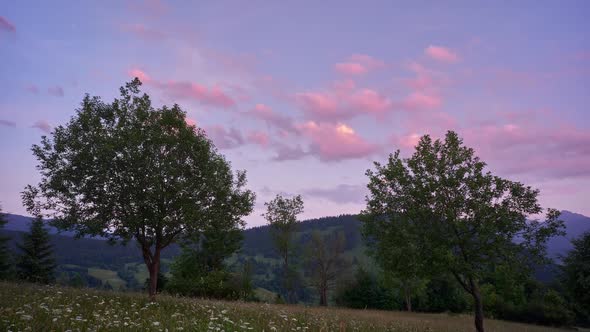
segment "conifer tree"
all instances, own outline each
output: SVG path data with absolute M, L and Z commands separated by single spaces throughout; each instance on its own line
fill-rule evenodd
M 0 236 L 0 279 L 4 279 L 8 277 L 10 269 L 10 253 L 7 242 L 8 242 L 9 238 L 4 236 Z M 7 222 L 0 206 L 0 231 Z
M 32 282 L 48 284 L 55 280 L 54 272 L 56 265 L 53 256 L 53 250 L 47 230 L 42 219 L 39 215 L 31 222 L 30 232 L 23 235 L 23 243 L 17 246 L 22 251 L 22 255 L 18 258 L 17 267 L 18 275 L 20 279 Z

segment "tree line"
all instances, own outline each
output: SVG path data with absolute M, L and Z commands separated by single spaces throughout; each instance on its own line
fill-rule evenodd
M 458 134 L 449 131 L 443 139 L 421 138 L 410 158 L 401 158 L 399 150 L 392 153 L 385 164 L 376 162 L 367 172 L 369 193 L 361 217 L 366 247 L 379 268 L 376 274 L 359 269 L 352 281 L 339 280 L 351 265 L 344 254 L 345 241 L 342 234 L 314 232 L 303 251 L 293 245 L 304 203 L 301 196 L 286 197 L 279 195 L 265 204 L 266 212 L 262 215 L 269 223 L 274 246 L 281 259 L 279 302 L 298 303 L 298 291 L 306 287 L 315 288 L 320 305 L 326 306 L 331 302 L 356 307 L 393 308 L 400 298 L 406 310 L 425 309 L 424 294 L 441 292 L 446 298 L 429 297 L 428 306 L 462 310 L 473 309 L 475 330 L 484 331 L 484 318 L 494 296 L 505 308 L 492 308 L 509 319 L 511 314 L 523 316 L 529 304 L 545 302 L 567 309 L 557 320 L 587 322 L 589 302 L 588 234 L 575 242 L 575 248 L 564 261 L 564 294 L 577 305 L 569 307 L 560 293 L 527 288 L 533 268 L 547 262 L 544 246 L 550 237 L 563 234 L 563 225 L 556 210 L 542 208 L 538 202 L 539 191 L 523 184 L 493 175 L 472 149 L 465 146 Z M 23 204 L 34 218 L 30 233 L 23 237 L 22 256 L 17 265 L 21 278 L 35 282 L 48 283 L 55 267 L 43 222 L 45 216 L 59 229 L 74 231 L 77 236 L 101 236 L 114 243 L 137 242 L 149 275 L 146 287 L 152 301 L 161 289 L 184 295 L 254 300 L 250 265 L 245 263 L 240 271 L 229 271 L 226 260 L 240 249 L 245 216 L 252 212 L 256 194 L 247 188 L 246 172 L 233 170 L 202 129 L 187 123 L 185 112 L 177 105 L 154 108 L 148 95 L 140 92 L 141 82 L 136 78 L 120 89 L 120 96 L 111 103 L 86 95 L 68 124 L 58 126 L 32 148 L 42 178 L 38 184 L 27 186 L 22 194 Z M 164 278 L 161 269 L 161 252 L 174 243 L 180 244 L 183 250 L 170 267 L 170 278 Z M 530 221 L 527 217 L 546 213 L 544 222 Z M 304 254 L 300 264 L 294 264 L 297 255 Z M 1 248 L 0 255 L 5 264 L 6 250 Z

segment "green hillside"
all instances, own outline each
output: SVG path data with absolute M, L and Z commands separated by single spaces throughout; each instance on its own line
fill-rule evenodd
M 141 289 L 148 275 L 139 249 L 133 240 L 126 245 L 111 245 L 107 241 L 96 239 L 76 239 L 70 236 L 52 234 L 51 238 L 58 264 L 58 279 L 64 283 L 76 274 L 80 274 L 85 280 L 87 286 L 120 290 Z M 279 281 L 275 277 L 281 268 L 278 257 L 273 246 L 267 225 L 245 230 L 242 250 L 228 259 L 228 265 L 237 270 L 246 262 L 250 263 L 253 269 L 253 282 L 262 298 L 270 298 L 278 288 Z M 302 221 L 295 237 L 299 255 L 294 259 L 294 263 L 303 266 L 302 256 L 304 248 L 311 237 L 312 230 L 317 230 L 323 233 L 343 232 L 346 239 L 345 254 L 351 262 L 351 272 L 359 265 L 370 268 L 372 264 L 365 254 L 360 231 L 360 223 L 356 217 L 351 215 L 336 216 Z M 180 251 L 179 246 L 173 245 L 162 251 L 162 272 L 167 273 L 171 262 Z M 13 250 L 23 234 L 18 231 L 2 230 L 2 232 L 12 238 Z M 311 291 L 303 287 L 299 298 L 305 301 L 310 301 L 312 296 Z

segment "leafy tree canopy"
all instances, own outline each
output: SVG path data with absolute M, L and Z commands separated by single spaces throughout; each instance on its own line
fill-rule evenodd
M 100 235 L 115 241 L 128 241 L 134 238 L 139 242 L 145 261 L 152 276 L 157 279 L 161 250 L 182 237 L 199 235 L 209 224 L 220 221 L 244 227 L 242 217 L 251 213 L 255 194 L 245 188 L 247 175 L 242 171 L 233 174 L 229 164 L 206 136 L 204 131 L 186 123 L 186 113 L 177 105 L 155 109 L 148 95 L 140 93 L 141 82 L 137 78 L 120 89 L 121 96 L 110 103 L 105 103 L 98 97 L 85 96 L 80 107 L 68 124 L 56 127 L 49 137 L 44 136 L 40 145 L 34 145 L 32 150 L 39 163 L 41 181 L 36 187 L 30 186 L 25 191 L 41 199 L 43 209 L 48 212 L 57 228 L 77 231 L 77 236 Z M 155 294 L 155 279 L 149 293 Z

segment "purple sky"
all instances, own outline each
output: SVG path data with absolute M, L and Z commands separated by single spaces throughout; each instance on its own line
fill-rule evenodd
M 247 219 L 250 226 L 262 224 L 262 204 L 280 192 L 305 196 L 305 218 L 359 212 L 363 207 L 366 179 L 364 171 L 398 148 L 407 156 L 419 136 L 428 133 L 439 138 L 448 129 L 456 130 L 498 174 L 540 188 L 542 205 L 590 215 L 590 30 L 588 1 L 491 1 L 485 2 L 439 1 L 234 1 L 95 1 L 13 1 L 0 4 L 0 200 L 6 212 L 25 214 L 18 195 L 25 185 L 39 180 L 30 148 L 55 125 L 67 122 L 86 92 L 109 101 L 117 95 L 119 86 L 138 75 L 158 106 L 177 102 L 189 113 L 189 121 L 203 127 L 236 169 L 247 169 L 250 188 L 258 194 L 255 211 Z

